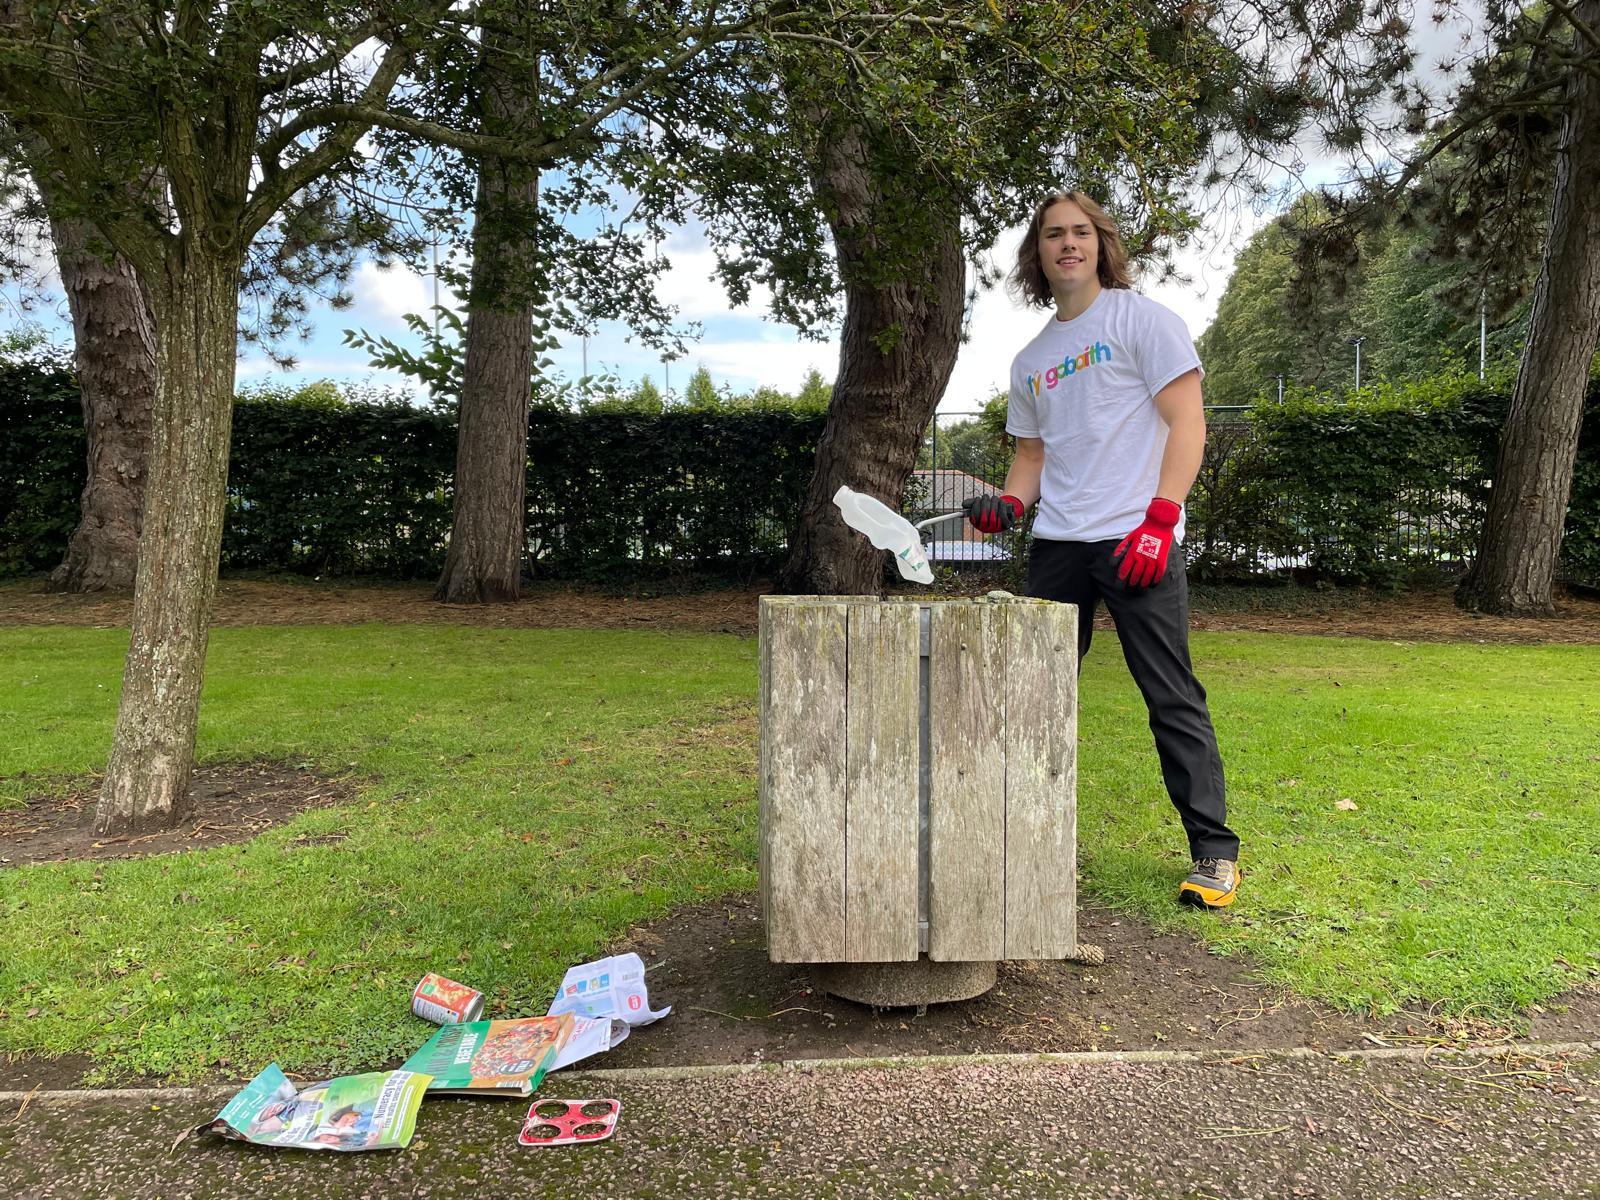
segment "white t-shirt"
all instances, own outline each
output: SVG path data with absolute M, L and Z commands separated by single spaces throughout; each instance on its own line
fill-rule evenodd
M 1052 315 L 1040 333 L 1015 357 L 1011 373 L 1007 431 L 1014 436 L 1043 439 L 1045 453 L 1040 501 L 1033 528 L 1035 535 L 1052 540 L 1097 541 L 1123 537 L 1139 525 L 1157 488 L 1168 431 L 1153 402 L 1154 395 L 1185 372 L 1201 368 L 1194 344 L 1182 319 L 1160 303 L 1128 289 L 1104 289 L 1076 319 L 1064 322 Z M 1180 519 L 1175 535 L 1181 542 L 1185 523 Z

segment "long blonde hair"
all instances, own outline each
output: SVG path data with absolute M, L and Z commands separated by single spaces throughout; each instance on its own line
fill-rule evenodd
M 1044 307 L 1054 304 L 1054 297 L 1043 271 L 1039 256 L 1039 245 L 1045 213 L 1055 204 L 1070 200 L 1082 209 L 1096 230 L 1098 244 L 1097 273 L 1101 287 L 1127 289 L 1132 287 L 1132 276 L 1125 247 L 1113 222 L 1102 206 L 1083 191 L 1049 192 L 1037 205 L 1018 249 L 1016 262 L 1008 277 L 1008 285 L 1013 294 L 1029 305 Z

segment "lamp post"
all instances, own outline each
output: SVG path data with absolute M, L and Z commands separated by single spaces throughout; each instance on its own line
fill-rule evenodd
M 1485 379 L 1486 367 L 1486 289 L 1480 289 L 1480 319 L 1479 342 L 1480 359 L 1478 373 L 1479 380 Z
M 1281 373 L 1276 375 L 1277 387 L 1277 401 L 1280 406 L 1283 402 L 1284 394 L 1284 380 L 1285 376 Z
M 1355 349 L 1355 380 L 1354 384 L 1355 390 L 1359 391 L 1361 384 L 1361 346 L 1365 337 L 1358 335 L 1347 340 Z
M 439 277 L 438 254 L 438 241 L 437 237 L 431 242 L 432 262 L 432 270 L 434 333 L 436 339 L 439 332 Z

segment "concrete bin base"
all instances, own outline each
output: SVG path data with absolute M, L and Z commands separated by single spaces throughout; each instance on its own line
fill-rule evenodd
M 925 955 L 915 961 L 812 964 L 811 973 L 814 987 L 831 995 L 876 1007 L 908 1007 L 967 1000 L 990 990 L 997 982 L 997 962 L 933 962 Z

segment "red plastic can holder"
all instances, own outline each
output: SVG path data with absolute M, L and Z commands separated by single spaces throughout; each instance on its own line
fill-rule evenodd
M 614 1133 L 622 1105 L 617 1099 L 603 1098 L 588 1100 L 544 1099 L 535 1101 L 530 1108 L 518 1138 L 519 1144 L 533 1146 L 553 1146 L 597 1142 L 610 1137 Z

